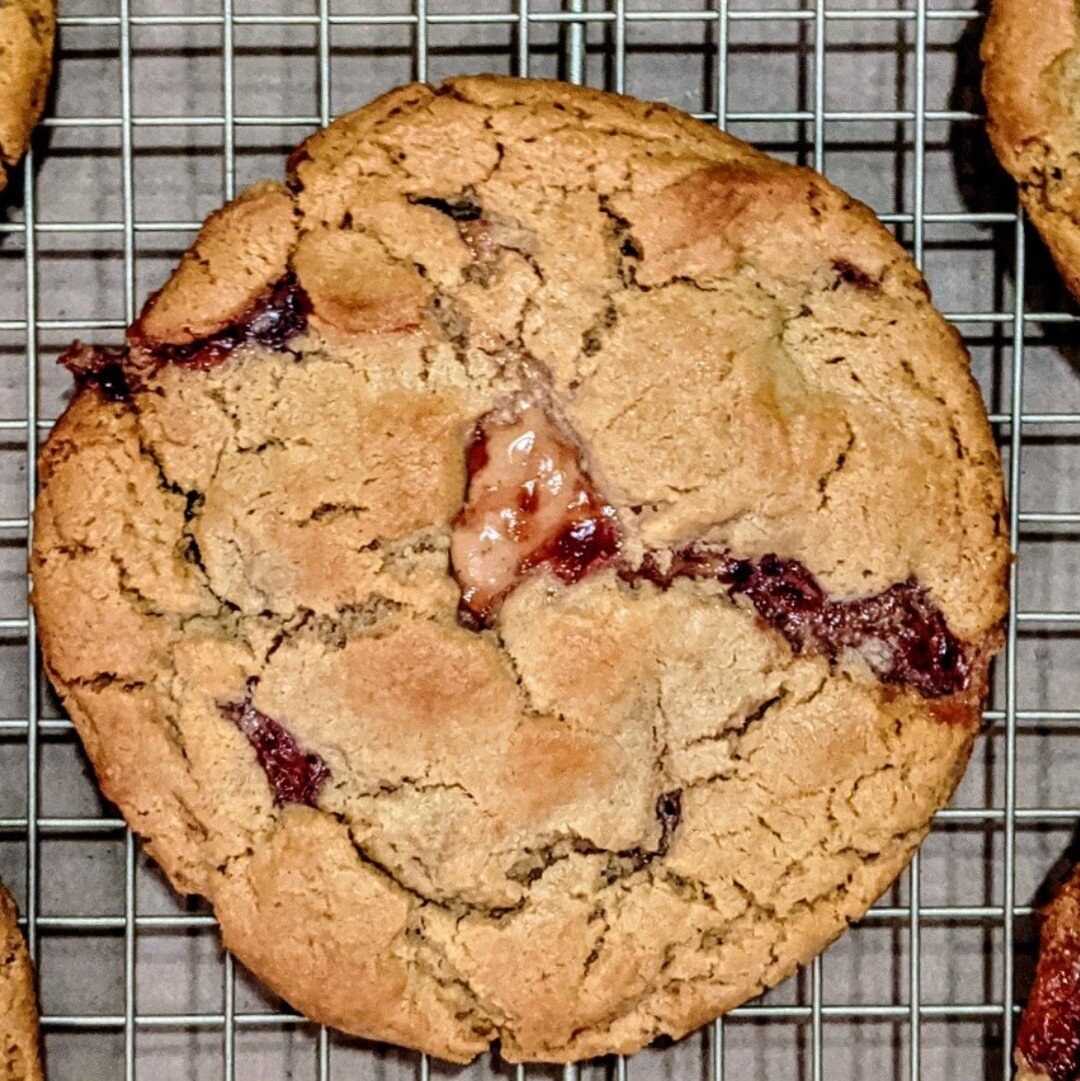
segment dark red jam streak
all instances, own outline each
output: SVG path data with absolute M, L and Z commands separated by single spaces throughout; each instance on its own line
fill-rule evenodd
M 567 584 L 576 583 L 591 571 L 608 563 L 619 552 L 619 532 L 614 520 L 608 517 L 606 506 L 597 500 L 585 504 L 583 517 L 571 522 L 536 549 L 522 562 L 522 570 L 529 571 L 542 566 L 551 570 L 559 580 Z
M 1080 873 L 1075 873 L 1049 907 L 1043 919 L 1040 951 L 1034 985 L 1020 1025 L 1016 1047 L 1032 1068 L 1044 1073 L 1054 1081 L 1078 1081 L 1080 1077 Z
M 112 363 L 103 366 L 97 374 L 98 385 L 106 398 L 111 401 L 122 402 L 130 401 L 130 389 L 122 363 Z
M 97 386 L 109 401 L 128 402 L 133 389 L 139 389 L 143 379 L 162 365 L 175 364 L 198 370 L 208 370 L 222 363 L 241 345 L 251 343 L 273 350 L 283 350 L 290 339 L 305 330 L 311 306 L 307 295 L 292 274 L 288 273 L 281 278 L 236 321 L 213 335 L 184 345 L 152 343 L 142 334 L 138 321 L 129 332 L 130 347 L 85 346 L 76 341 L 59 359 L 59 363 L 70 371 L 81 384 Z M 131 347 L 139 347 L 134 358 Z
M 210 336 L 183 345 L 142 342 L 138 322 L 131 333 L 132 344 L 145 344 L 157 359 L 165 363 L 172 363 L 200 370 L 212 368 L 226 360 L 233 351 L 244 344 L 257 344 L 272 350 L 283 350 L 289 340 L 305 330 L 311 306 L 308 296 L 292 273 L 288 272 L 276 282 L 236 321 Z
M 835 660 L 844 649 L 859 650 L 883 683 L 908 685 L 929 699 L 964 691 L 969 683 L 969 665 L 962 642 L 950 631 L 941 612 L 914 579 L 898 583 L 881 592 L 849 600 L 831 600 L 808 569 L 799 562 L 769 554 L 756 561 L 736 558 L 728 553 L 690 547 L 675 553 L 666 571 L 650 553 L 638 570 L 620 572 L 630 581 L 645 579 L 667 589 L 677 578 L 714 579 L 727 585 L 730 597 L 744 596 L 754 607 L 760 618 L 782 634 L 796 654 L 816 650 Z
M 833 262 L 833 268 L 837 276 L 837 284 L 844 283 L 864 292 L 877 292 L 880 288 L 880 282 L 869 275 L 858 266 L 845 259 L 838 259 Z
M 88 346 L 76 341 L 58 360 L 59 364 L 67 369 L 80 384 L 96 384 L 106 399 L 116 402 L 126 402 L 130 400 L 131 388 L 125 365 L 129 352 L 126 347 Z
M 466 465 L 467 475 L 470 480 L 477 474 L 487 467 L 489 460 L 489 456 L 487 448 L 487 434 L 482 424 L 478 422 L 466 449 Z
M 273 791 L 275 800 L 279 804 L 295 803 L 314 807 L 322 788 L 330 776 L 330 769 L 320 755 L 304 751 L 290 732 L 278 722 L 252 706 L 250 691 L 242 702 L 227 704 L 221 707 L 224 714 L 243 734 L 251 745 Z

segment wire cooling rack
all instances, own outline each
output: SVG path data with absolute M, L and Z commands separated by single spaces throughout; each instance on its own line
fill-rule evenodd
M 974 0 L 683 0 L 475 0 L 185 0 L 62 0 L 58 83 L 33 152 L 7 192 L 0 241 L 0 870 L 21 900 L 27 939 L 38 960 L 46 1046 L 52 1079 L 97 1079 L 539 1077 L 835 1079 L 871 1077 L 967 1081 L 1010 1077 L 1008 1049 L 1032 968 L 1032 905 L 1048 871 L 1068 845 L 1076 816 L 1080 674 L 1076 648 L 1080 619 L 1077 321 L 1043 252 L 1016 212 L 1014 191 L 992 164 L 982 132 L 975 57 L 984 14 Z M 784 157 L 814 165 L 873 206 L 925 268 L 936 298 L 969 344 L 1003 453 L 1010 504 L 1013 601 L 983 738 L 953 806 L 942 813 L 914 866 L 861 923 L 802 974 L 697 1036 L 635 1057 L 562 1068 L 513 1068 L 489 1057 L 465 1071 L 321 1031 L 283 1007 L 221 952 L 208 910 L 175 898 L 94 786 L 72 729 L 42 680 L 25 590 L 36 450 L 62 405 L 68 382 L 52 361 L 70 338 L 117 342 L 143 294 L 160 283 L 204 216 L 250 180 L 280 174 L 282 156 L 308 131 L 399 82 L 478 70 L 554 76 L 670 102 Z

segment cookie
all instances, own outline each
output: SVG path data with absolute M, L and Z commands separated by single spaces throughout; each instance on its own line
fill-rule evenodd
M 0 191 L 6 185 L 7 171 L 17 164 L 27 149 L 31 132 L 42 111 L 51 73 L 55 28 L 55 10 L 53 0 L 5 0 L 0 6 Z
M 18 929 L 15 903 L 0 883 L 0 1080 L 5 1081 L 42 1081 L 43 1076 L 40 1059 L 40 1046 L 33 969 L 25 943 Z
M 1017 1081 L 1076 1081 L 1080 1076 L 1080 870 L 1078 868 L 1040 914 L 1040 949 L 1034 983 L 1020 1026 L 1014 1058 L 1017 1069 Z
M 465 1062 L 497 1040 L 506 1059 L 561 1061 L 639 1048 L 662 1034 L 685 1034 L 789 975 L 858 918 L 905 865 L 962 772 L 979 725 L 988 662 L 1000 643 L 1007 563 L 998 457 L 961 342 L 931 306 L 922 278 L 872 213 L 815 174 L 777 161 L 668 107 L 554 83 L 483 77 L 398 89 L 310 137 L 289 159 L 286 184 L 260 183 L 210 219 L 163 289 L 149 300 L 122 348 L 74 347 L 64 358 L 79 387 L 41 454 L 32 592 L 47 669 L 77 726 L 101 783 L 179 890 L 212 900 L 227 947 L 301 1012 L 350 1032 Z
M 1031 5 L 1025 0 L 993 0 L 983 43 L 984 84 L 990 138 L 998 158 L 1018 183 L 1024 207 L 1045 241 L 1073 294 L 1080 298 L 1080 51 L 1080 15 L 1072 0 L 1048 0 L 1033 18 Z

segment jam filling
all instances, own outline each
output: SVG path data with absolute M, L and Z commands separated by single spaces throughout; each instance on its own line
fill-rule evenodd
M 755 560 L 737 558 L 729 553 L 691 545 L 673 553 L 666 562 L 650 551 L 636 570 L 619 561 L 620 534 L 614 508 L 604 501 L 584 468 L 579 450 L 541 406 L 527 400 L 510 409 L 493 411 L 479 420 L 466 451 L 467 499 L 455 522 L 451 542 L 451 564 L 461 590 L 458 621 L 473 630 L 492 626 L 508 593 L 527 575 L 543 568 L 568 585 L 594 570 L 616 563 L 620 576 L 633 585 L 647 580 L 666 590 L 679 578 L 721 581 L 732 599 L 745 598 L 762 620 L 783 635 L 794 653 L 818 652 L 835 661 L 846 651 L 857 652 L 883 683 L 910 687 L 929 700 L 954 694 L 969 686 L 970 666 L 963 643 L 951 631 L 926 590 L 913 577 L 872 595 L 843 600 L 830 597 L 803 563 L 769 554 Z
M 144 339 L 137 322 L 130 333 L 131 343 L 143 346 L 161 363 L 172 363 L 199 370 L 207 370 L 221 364 L 239 347 L 245 344 L 256 344 L 272 350 L 282 351 L 291 339 L 306 329 L 311 305 L 306 293 L 293 274 L 288 272 L 272 285 L 238 320 L 207 337 L 185 344 L 153 343 Z
M 176 364 L 203 372 L 223 363 L 240 345 L 251 343 L 276 351 L 284 350 L 291 339 L 305 330 L 311 309 L 309 298 L 294 276 L 289 272 L 280 279 L 235 322 L 212 335 L 184 345 L 151 342 L 145 338 L 137 321 L 128 334 L 131 346 L 119 347 L 88 346 L 76 341 L 57 361 L 75 376 L 80 385 L 97 385 L 107 400 L 129 402 L 132 392 L 142 388 L 145 378 L 165 364 Z
M 479 419 L 466 452 L 467 488 L 465 504 L 455 520 L 451 545 L 452 569 L 462 591 L 458 612 L 460 623 L 474 630 L 493 624 L 503 601 L 524 576 L 544 568 L 566 584 L 573 584 L 593 570 L 610 563 L 618 554 L 620 539 L 614 508 L 604 502 L 584 469 L 579 451 L 541 406 L 525 402 L 510 411 L 495 411 Z
M 1032 1068 L 1045 1074 L 1053 1081 L 1076 1081 L 1080 1076 L 1080 912 L 1080 875 L 1075 873 L 1045 913 L 1041 933 L 1041 947 L 1034 984 L 1018 1033 L 1017 1048 Z
M 277 721 L 255 708 L 251 701 L 253 683 L 249 682 L 248 692 L 243 701 L 222 706 L 222 712 L 242 733 L 254 749 L 259 764 L 266 776 L 278 804 L 296 803 L 314 807 L 323 787 L 330 776 L 330 769 L 320 756 L 302 749 L 293 735 Z
M 128 351 L 126 347 L 89 346 L 76 341 L 57 361 L 72 374 L 80 385 L 96 385 L 107 400 L 125 403 L 130 401 L 132 388 L 127 369 Z
M 649 553 L 638 570 L 621 572 L 627 581 L 648 580 L 666 589 L 678 578 L 714 579 L 725 584 L 732 599 L 742 596 L 752 604 L 760 618 L 782 634 L 796 654 L 815 650 L 834 660 L 845 650 L 858 651 L 882 682 L 912 687 L 927 699 L 958 693 L 968 687 L 970 670 L 963 644 L 949 629 L 942 614 L 922 587 L 912 578 L 872 595 L 840 601 L 828 596 L 809 570 L 799 562 L 768 554 L 757 560 L 738 559 L 728 553 L 689 547 L 675 553 L 666 569 Z

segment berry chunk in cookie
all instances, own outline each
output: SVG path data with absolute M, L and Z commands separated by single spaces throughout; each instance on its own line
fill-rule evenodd
M 480 418 L 466 450 L 468 498 L 455 522 L 450 553 L 463 594 L 459 610 L 466 625 L 483 626 L 493 621 L 499 606 L 521 577 L 541 567 L 548 570 L 564 583 L 573 584 L 592 569 L 611 561 L 619 549 L 619 531 L 614 508 L 603 501 L 581 465 L 580 452 L 543 407 L 526 399 Z

